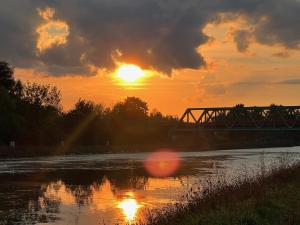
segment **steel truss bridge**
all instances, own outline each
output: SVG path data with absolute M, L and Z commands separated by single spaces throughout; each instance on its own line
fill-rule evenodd
M 245 107 L 241 105 L 237 105 L 236 107 L 206 108 L 188 108 L 184 113 L 180 119 L 180 123 L 173 131 L 177 132 L 186 131 L 300 131 L 300 106 L 280 106 L 258 107 Z

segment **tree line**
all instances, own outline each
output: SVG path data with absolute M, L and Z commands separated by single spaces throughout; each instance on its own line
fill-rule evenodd
M 14 68 L 6 62 L 0 62 L 0 146 L 8 146 L 12 144 L 18 146 L 61 146 L 60 154 L 66 152 L 74 146 L 103 146 L 126 145 L 130 146 L 151 145 L 168 145 L 175 144 L 187 146 L 191 145 L 210 149 L 219 148 L 231 148 L 234 142 L 238 147 L 248 146 L 250 135 L 259 144 L 258 139 L 265 138 L 264 146 L 271 146 L 273 142 L 278 140 L 278 133 L 256 134 L 244 133 L 245 140 L 238 142 L 238 138 L 244 137 L 240 132 L 233 135 L 229 133 L 209 135 L 187 135 L 192 137 L 178 137 L 170 139 L 169 131 L 173 128 L 180 125 L 178 118 L 165 115 L 156 110 L 150 111 L 147 103 L 139 98 L 130 96 L 110 107 L 106 107 L 102 104 L 97 104 L 91 101 L 79 99 L 71 110 L 64 111 L 61 104 L 61 92 L 54 86 L 35 83 L 24 83 L 14 78 Z M 282 117 L 289 123 L 296 120 L 298 127 L 300 119 L 300 114 L 299 110 L 292 112 L 279 105 L 271 105 L 270 110 L 264 115 L 260 109 L 246 110 L 243 104 L 238 104 L 228 114 L 219 114 L 211 124 L 217 123 L 223 126 L 225 119 L 244 126 L 251 122 L 263 121 L 266 125 L 270 120 L 270 125 L 282 123 Z M 273 145 L 284 145 L 283 140 L 289 139 L 286 137 Z M 295 138 L 287 143 L 294 143 L 300 134 L 294 134 Z M 286 136 L 291 137 L 291 133 L 283 132 Z M 47 154 L 51 148 L 44 153 L 39 154 Z M 32 151 L 41 151 L 42 148 Z M 212 147 L 217 144 L 217 147 Z
M 14 70 L 12 66 L 6 62 L 0 62 L 0 145 L 9 145 L 12 141 L 19 145 L 47 145 L 47 146 L 68 144 L 77 145 L 143 144 L 164 142 L 168 137 L 168 130 L 179 120 L 171 116 L 165 116 L 157 110 L 149 111 L 148 104 L 139 98 L 135 97 L 128 97 L 122 101 L 117 103 L 112 108 L 83 99 L 79 99 L 73 108 L 67 112 L 63 111 L 61 104 L 61 92 L 55 87 L 48 85 L 33 83 L 24 83 L 14 78 Z

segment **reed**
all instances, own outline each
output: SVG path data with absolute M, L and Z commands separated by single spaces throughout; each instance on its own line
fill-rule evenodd
M 287 153 L 283 153 L 278 162 L 273 164 L 272 168 L 266 168 L 264 161 L 264 156 L 262 155 L 259 165 L 260 170 L 254 176 L 250 176 L 248 171 L 238 177 L 232 182 L 228 182 L 225 177 L 221 177 L 215 182 L 208 178 L 200 188 L 192 189 L 184 196 L 185 200 L 175 204 L 159 209 L 145 211 L 146 215 L 144 220 L 136 223 L 140 225 L 160 225 L 175 224 L 182 225 L 186 224 L 191 225 L 258 225 L 300 225 L 300 162 L 292 162 L 292 156 Z

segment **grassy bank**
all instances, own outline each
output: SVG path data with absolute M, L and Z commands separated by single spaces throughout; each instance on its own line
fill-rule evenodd
M 243 181 L 238 180 L 233 184 L 227 184 L 226 181 L 220 181 L 216 184 L 208 183 L 202 192 L 195 191 L 191 190 L 188 196 L 189 204 L 179 204 L 154 212 L 150 212 L 147 218 L 147 222 L 141 224 L 150 224 L 163 225 L 161 224 L 196 225 L 300 225 L 300 164 L 289 166 L 282 165 L 274 168 L 267 174 L 263 169 L 260 174 L 253 178 L 243 177 Z

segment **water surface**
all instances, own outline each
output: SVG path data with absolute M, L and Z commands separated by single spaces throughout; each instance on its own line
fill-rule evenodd
M 4 160 L 0 161 L 0 225 L 25 224 L 81 225 L 112 224 L 125 222 L 130 223 L 143 217 L 143 209 L 161 207 L 167 204 L 176 202 L 191 188 L 201 186 L 201 182 L 207 179 L 211 179 L 216 176 L 222 176 L 230 180 L 244 173 L 255 174 L 261 167 L 263 159 L 266 168 L 283 160 L 288 153 L 289 160 L 298 160 L 300 155 L 300 147 L 252 149 L 217 151 L 193 152 L 184 152 L 178 153 L 181 160 L 179 168 L 175 173 L 167 177 L 153 177 L 145 170 L 143 164 L 149 153 L 89 155 L 28 158 Z

